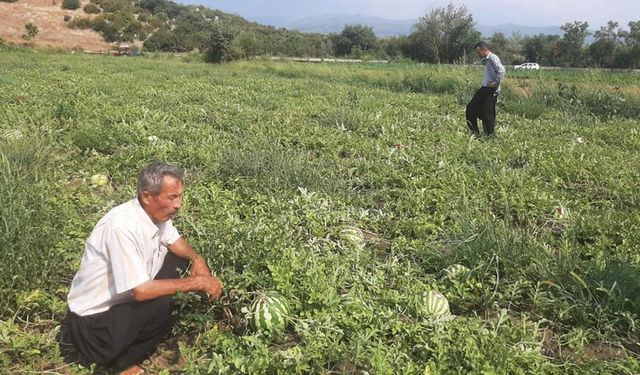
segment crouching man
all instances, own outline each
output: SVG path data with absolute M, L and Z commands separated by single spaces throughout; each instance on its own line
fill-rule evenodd
M 97 224 L 87 240 L 80 267 L 73 280 L 68 298 L 70 331 L 73 344 L 86 359 L 101 365 L 113 367 L 125 374 L 139 374 L 144 372 L 139 365 L 170 330 L 172 322 L 172 296 L 178 292 L 206 292 L 214 302 L 221 295 L 222 285 L 219 279 L 212 276 L 203 257 L 196 254 L 186 240 L 182 239 L 171 221 L 180 208 L 183 191 L 183 169 L 156 161 L 146 167 L 139 175 L 137 198 L 113 208 Z M 180 278 L 180 271 L 188 268 L 190 262 L 190 273 L 188 277 Z

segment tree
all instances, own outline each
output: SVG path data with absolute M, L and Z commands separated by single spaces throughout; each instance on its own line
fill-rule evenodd
M 37 26 L 30 22 L 26 24 L 25 25 L 25 34 L 22 35 L 22 38 L 29 41 L 32 41 L 39 32 L 39 30 Z
M 555 66 L 559 64 L 562 50 L 560 36 L 556 35 L 551 35 L 540 34 L 533 36 L 528 36 L 522 39 L 522 43 L 524 56 L 527 61 L 537 62 L 543 65 Z
M 266 47 L 264 42 L 256 32 L 252 30 L 246 30 L 239 33 L 235 39 L 235 44 L 242 52 L 243 56 L 248 57 L 261 55 L 265 51 L 262 49 Z
M 143 45 L 145 50 L 150 51 L 155 51 L 176 52 L 179 48 L 178 42 L 176 36 L 172 31 L 165 27 L 164 27 L 157 30 L 145 40 Z
M 239 53 L 234 47 L 234 37 L 237 33 L 232 28 L 219 22 L 213 27 L 207 43 L 207 47 L 205 53 L 205 61 L 212 63 L 219 63 L 233 60 L 238 58 Z
M 338 36 L 336 42 L 336 55 L 343 56 L 349 55 L 354 49 L 365 52 L 375 49 L 377 42 L 377 38 L 371 26 L 360 25 L 346 25 L 343 30 Z
M 562 39 L 562 54 L 565 65 L 572 66 L 585 65 L 583 58 L 583 46 L 586 38 L 590 33 L 588 30 L 588 22 L 575 21 L 571 23 L 565 23 L 561 28 L 564 32 Z
M 210 32 L 210 23 L 201 15 L 193 13 L 185 13 L 175 19 L 173 31 L 181 47 L 180 51 L 189 51 L 195 49 L 205 49 Z
M 81 4 L 80 5 L 80 0 L 63 0 L 62 5 L 62 7 L 63 9 L 74 10 L 79 8 Z
M 629 31 L 620 31 L 619 36 L 624 42 L 625 49 L 616 58 L 615 64 L 617 67 L 636 68 L 640 68 L 640 20 L 638 21 L 631 21 L 628 23 Z
M 640 20 L 638 21 L 631 21 L 628 23 L 629 31 L 622 31 L 619 33 L 621 38 L 625 41 L 626 46 L 631 48 L 640 47 Z
M 414 25 L 412 33 L 409 37 L 409 53 L 411 58 L 422 62 L 443 63 L 451 63 L 470 53 L 481 35 L 475 28 L 475 23 L 472 16 L 465 6 L 457 7 L 450 3 L 447 7 L 432 9 Z
M 617 51 L 621 46 L 619 38 L 618 22 L 610 21 L 604 26 L 594 33 L 595 40 L 589 47 L 589 54 L 593 65 L 600 67 L 612 67 Z
M 505 35 L 501 32 L 495 32 L 488 41 L 492 51 L 496 53 L 497 55 L 501 56 L 506 53 L 508 47 L 509 41 Z
M 387 38 L 380 41 L 382 48 L 388 58 L 395 59 L 402 58 L 406 54 L 408 46 L 408 36 L 393 36 L 388 38 Z
M 512 34 L 512 38 L 508 38 L 501 32 L 496 32 L 487 40 L 492 51 L 498 55 L 504 64 L 519 64 L 523 62 L 524 57 L 522 54 L 522 47 L 523 38 L 517 33 Z

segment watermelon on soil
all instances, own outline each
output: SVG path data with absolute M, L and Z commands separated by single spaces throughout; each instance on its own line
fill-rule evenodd
M 251 319 L 255 328 L 259 331 L 275 333 L 283 331 L 287 323 L 289 315 L 289 308 L 286 299 L 277 292 L 270 291 L 268 292 L 262 293 L 255 299 L 250 308 Z
M 437 291 L 430 291 L 424 293 L 422 299 L 422 304 L 421 309 L 423 314 L 431 318 L 440 318 L 445 317 L 450 315 L 449 303 L 446 297 L 441 293 Z
M 107 176 L 103 174 L 96 174 L 90 177 L 90 184 L 95 187 L 100 187 L 105 186 L 108 182 L 109 181 Z
M 470 271 L 466 266 L 459 264 L 453 264 L 445 269 L 446 276 L 450 279 L 458 279 L 467 275 Z
M 351 226 L 347 226 L 342 229 L 339 234 L 341 239 L 346 242 L 357 247 L 363 247 L 365 243 L 364 236 L 362 230 L 356 227 Z

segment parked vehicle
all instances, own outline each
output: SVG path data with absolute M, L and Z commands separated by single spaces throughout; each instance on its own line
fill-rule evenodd
M 535 70 L 540 70 L 540 68 L 539 64 L 535 63 L 522 63 L 524 64 L 514 66 L 514 69 Z

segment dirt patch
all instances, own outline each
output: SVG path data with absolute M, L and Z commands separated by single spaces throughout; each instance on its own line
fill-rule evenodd
M 634 86 L 614 87 L 613 92 L 618 92 L 625 95 L 635 96 L 640 97 L 640 86 L 635 86 L 634 84 Z
M 587 344 L 579 351 L 565 345 L 561 345 L 560 337 L 554 332 L 548 329 L 542 330 L 542 354 L 553 361 L 558 363 L 570 361 L 580 363 L 580 362 L 596 360 L 601 361 L 610 361 L 622 358 L 626 355 L 625 350 L 622 346 L 611 343 L 594 342 Z
M 185 363 L 184 358 L 180 355 L 179 342 L 185 342 L 184 338 L 173 337 L 160 344 L 152 355 L 148 359 L 143 362 L 142 366 L 146 369 L 147 373 L 157 373 L 162 370 L 167 371 L 171 374 L 177 374 L 182 373 L 182 369 Z
M 513 91 L 519 96 L 521 97 L 528 98 L 532 96 L 533 92 L 532 88 L 528 86 L 516 86 L 512 87 Z
M 75 49 L 98 51 L 110 51 L 110 44 L 103 39 L 100 34 L 92 30 L 74 30 L 69 28 L 64 20 L 64 16 L 69 14 L 72 18 L 89 16 L 81 8 L 74 10 L 66 10 L 61 8 L 61 0 L 19 0 L 14 3 L 0 2 L 0 37 L 12 44 L 23 44 L 28 43 L 21 37 L 25 32 L 25 24 L 30 22 L 37 26 L 39 30 L 33 41 L 33 45 L 40 48 L 60 48 L 68 50 Z M 89 2 L 85 0 L 81 2 L 83 6 Z

